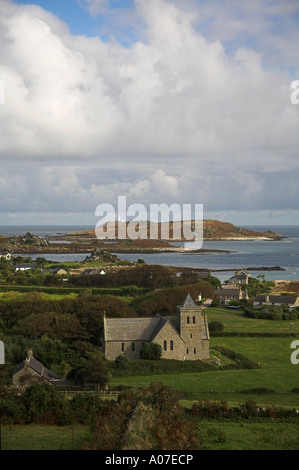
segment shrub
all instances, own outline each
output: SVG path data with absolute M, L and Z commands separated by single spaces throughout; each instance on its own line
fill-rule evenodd
M 197 450 L 199 445 L 197 424 L 178 403 L 178 398 L 174 390 L 159 384 L 153 384 L 147 389 L 135 392 L 127 392 L 119 396 L 117 402 L 106 402 L 93 428 L 92 440 L 86 449 L 99 450 L 192 450 Z
M 120 355 L 116 357 L 115 362 L 116 367 L 120 369 L 126 369 L 130 367 L 129 360 L 125 355 Z
M 61 396 L 58 390 L 52 385 L 45 383 L 37 384 L 31 386 L 26 389 L 22 396 L 22 400 L 25 406 L 27 423 L 37 423 L 57 425 L 65 425 L 70 424 L 69 402 L 63 398 Z
M 213 321 L 208 324 L 209 330 L 211 332 L 219 331 L 223 331 L 224 327 L 222 323 L 218 321 Z
M 141 359 L 150 360 L 158 360 L 161 358 L 162 354 L 162 350 L 161 346 L 157 343 L 145 343 L 142 348 L 140 352 L 140 357 Z

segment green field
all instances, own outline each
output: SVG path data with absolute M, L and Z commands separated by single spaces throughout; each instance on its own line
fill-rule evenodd
M 122 385 L 134 387 L 145 387 L 154 381 L 160 381 L 165 384 L 174 387 L 185 395 L 185 400 L 195 400 L 201 398 L 211 398 L 215 400 L 225 400 L 231 403 L 243 403 L 247 399 L 252 399 L 259 403 L 275 403 L 279 405 L 299 408 L 299 395 L 290 391 L 299 387 L 299 365 L 292 364 L 290 358 L 292 351 L 291 344 L 295 337 L 267 337 L 233 336 L 219 337 L 215 336 L 210 339 L 211 359 L 216 352 L 214 346 L 223 346 L 241 354 L 259 364 L 259 369 L 245 370 L 222 370 L 193 373 L 158 375 L 127 377 L 113 377 L 111 381 L 112 386 Z M 211 308 L 207 310 L 209 322 L 217 320 L 222 322 L 224 326 L 224 332 L 270 333 L 295 333 L 299 334 L 299 320 L 289 321 L 267 320 L 247 318 L 241 310 L 235 310 Z M 239 391 L 261 387 L 273 390 L 277 392 L 267 395 L 245 395 Z
M 166 385 L 174 387 L 191 400 L 202 398 L 209 398 L 234 402 L 244 402 L 246 398 L 257 398 L 261 403 L 261 396 L 254 397 L 238 393 L 248 389 L 262 387 L 273 390 L 277 393 L 262 397 L 263 403 L 278 403 L 287 406 L 299 406 L 299 395 L 290 391 L 299 386 L 299 365 L 293 365 L 290 360 L 290 350 L 291 338 L 236 338 L 211 338 L 211 346 L 223 346 L 238 352 L 255 361 L 260 363 L 260 369 L 244 370 L 223 370 L 193 373 L 159 375 L 127 377 L 112 377 L 111 382 L 112 386 L 124 385 L 132 387 L 147 387 L 151 382 L 160 381 Z
M 24 426 L 18 425 L 8 426 L 2 426 L 2 450 L 80 450 L 84 444 L 90 437 L 90 428 L 87 426 L 46 426 L 36 425 Z
M 207 308 L 207 313 L 208 321 L 218 321 L 223 323 L 225 332 L 259 333 L 295 333 L 299 335 L 299 320 L 279 320 L 257 319 L 246 317 L 242 310 L 215 308 Z
M 161 382 L 178 390 L 181 404 L 188 409 L 199 399 L 214 401 L 226 401 L 230 406 L 242 404 L 250 400 L 261 406 L 273 405 L 284 408 L 299 409 L 299 365 L 292 364 L 290 357 L 292 352 L 291 345 L 295 338 L 283 336 L 270 337 L 260 336 L 212 336 L 210 343 L 211 357 L 217 353 L 215 346 L 222 346 L 241 354 L 259 364 L 259 369 L 246 369 L 217 370 L 197 372 L 174 373 L 116 377 L 111 377 L 111 386 L 116 387 L 121 385 L 133 388 L 145 388 L 154 382 Z M 203 449 L 232 450 L 299 450 L 299 430 L 298 423 L 269 421 L 253 422 L 222 422 L 197 420 L 200 433 L 200 441 Z M 83 426 L 67 427 L 41 426 L 32 425 L 30 426 L 2 426 L 2 448 L 19 450 L 60 449 L 80 449 L 89 438 L 91 429 Z M 291 321 L 262 320 L 244 317 L 243 311 L 224 309 L 208 309 L 208 319 L 220 321 L 224 324 L 224 332 L 271 333 L 299 333 L 299 320 Z M 264 394 L 257 390 L 253 393 L 252 389 L 266 389 Z M 227 357 L 223 364 L 227 364 Z
M 203 450 L 299 450 L 299 440 L 298 425 L 293 423 L 228 423 L 200 422 L 199 426 L 200 443 Z M 29 426 L 2 426 L 2 450 L 80 450 L 89 441 L 90 435 L 90 429 L 86 426 L 64 426 L 60 427 L 54 426 L 46 426 L 33 425 Z

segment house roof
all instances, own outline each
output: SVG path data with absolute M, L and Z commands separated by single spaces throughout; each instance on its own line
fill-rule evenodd
M 291 305 L 295 303 L 297 299 L 297 295 L 292 296 L 286 295 L 271 295 L 267 296 L 267 294 L 260 294 L 256 296 L 255 295 L 254 301 L 259 302 L 265 302 L 278 303 L 287 305 L 291 304 Z M 267 300 L 267 297 L 269 297 L 269 300 Z
M 229 285 L 225 286 L 222 286 L 218 288 L 215 294 L 217 296 L 222 295 L 231 296 L 238 295 L 241 291 L 240 287 L 238 287 L 234 285 Z
M 249 277 L 249 275 L 244 273 L 239 273 L 241 274 L 236 274 L 230 278 L 230 280 L 235 279 L 242 280 L 246 279 L 245 280 Z
M 46 380 L 52 383 L 61 384 L 65 383 L 63 381 L 59 379 L 57 375 L 45 367 L 42 363 L 37 360 L 32 356 L 24 360 L 16 366 L 14 370 L 13 371 L 12 375 L 14 375 L 20 371 L 26 366 L 30 367 L 33 370 Z
M 15 267 L 18 268 L 23 268 L 21 267 L 33 269 L 37 266 L 34 264 L 27 263 L 23 263 L 21 264 L 16 264 Z

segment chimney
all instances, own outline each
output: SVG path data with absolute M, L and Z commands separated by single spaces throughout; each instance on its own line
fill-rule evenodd
M 30 359 L 33 357 L 33 353 L 32 349 L 29 349 L 27 354 L 27 358 L 26 360 L 29 364 Z

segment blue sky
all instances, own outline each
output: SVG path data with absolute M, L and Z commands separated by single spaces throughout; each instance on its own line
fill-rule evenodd
M 5 100 L 0 101 L 0 224 L 96 224 L 95 209 L 101 203 L 117 204 L 118 195 L 127 195 L 128 203 L 203 204 L 205 217 L 246 225 L 299 223 L 299 131 L 299 106 L 290 101 L 291 82 L 299 79 L 299 2 L 291 0 L 252 0 L 246 3 L 235 0 L 54 0 L 26 1 L 0 0 L 0 89 L 5 91 Z
M 84 35 L 90 37 L 99 36 L 104 40 L 108 40 L 111 34 L 125 45 L 135 41 L 136 37 L 129 25 L 117 25 L 116 16 L 123 15 L 130 11 L 134 10 L 134 0 L 112 0 L 103 3 L 103 9 L 95 10 L 94 14 L 90 9 L 92 3 L 88 4 L 85 0 L 42 0 L 38 1 L 22 0 L 18 0 L 18 4 L 30 5 L 35 4 L 54 14 L 67 24 L 71 32 L 76 35 Z

